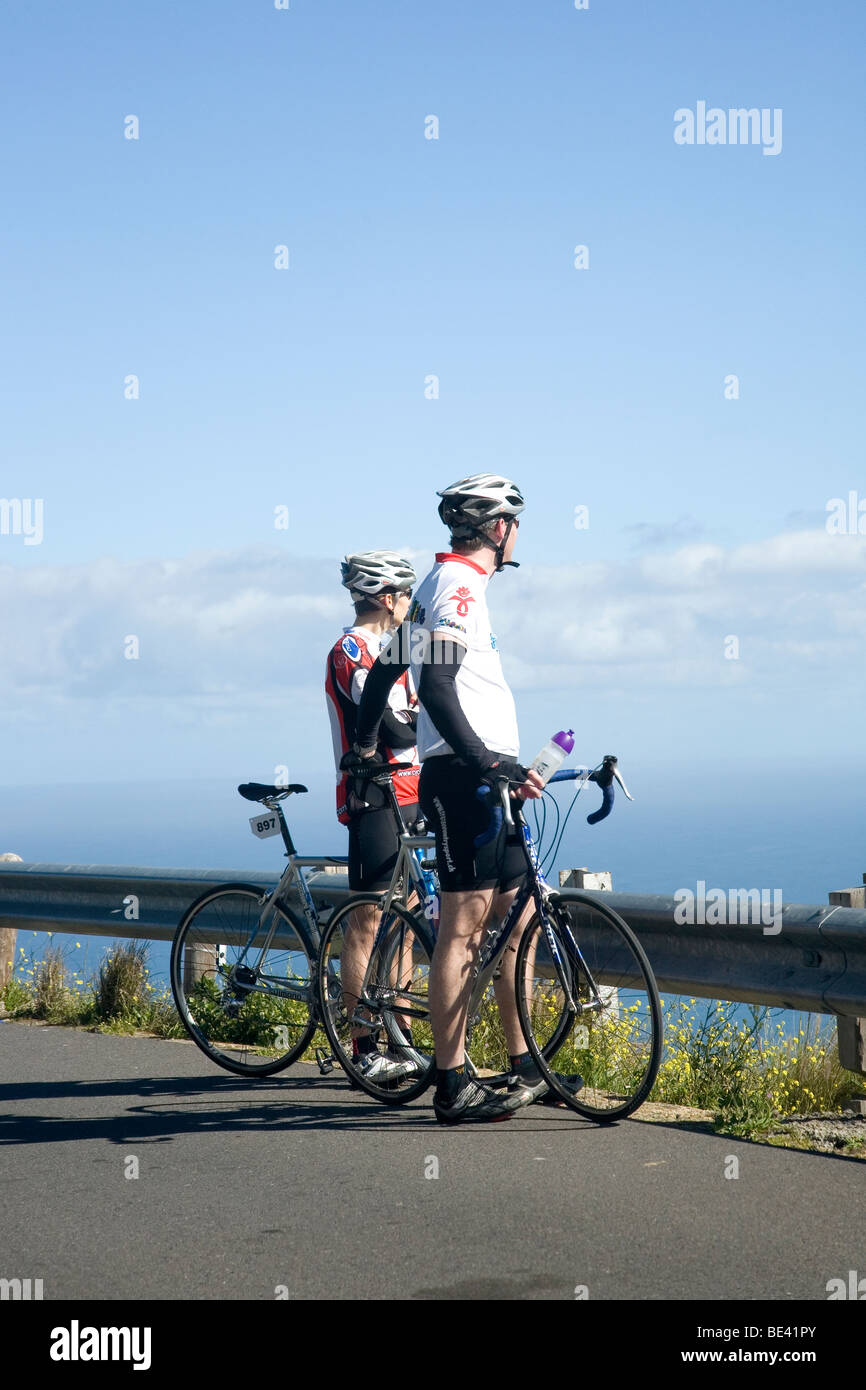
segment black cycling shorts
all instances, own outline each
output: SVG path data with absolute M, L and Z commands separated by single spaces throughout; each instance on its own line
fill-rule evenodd
M 491 803 L 495 797 L 494 792 L 482 802 L 475 796 L 483 778 L 453 755 L 441 755 L 423 760 L 419 785 L 419 801 L 425 817 L 436 838 L 437 870 L 441 889 L 447 892 L 495 888 L 502 892 L 514 886 L 526 872 L 526 861 L 518 832 L 509 832 L 504 823 L 496 839 L 477 849 L 474 844 L 475 837 L 489 828 Z
M 349 836 L 348 870 L 349 886 L 352 891 L 379 891 L 388 887 L 399 849 L 398 834 L 392 810 L 387 806 L 362 811 L 354 815 L 348 826 Z M 418 803 L 400 806 L 405 825 L 410 827 L 420 814 Z

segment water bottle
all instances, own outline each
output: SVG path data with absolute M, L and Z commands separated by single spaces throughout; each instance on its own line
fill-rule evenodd
M 545 785 L 550 778 L 561 766 L 567 756 L 571 754 L 574 744 L 573 730 L 556 732 L 545 745 L 530 765 L 530 770 L 536 771 Z

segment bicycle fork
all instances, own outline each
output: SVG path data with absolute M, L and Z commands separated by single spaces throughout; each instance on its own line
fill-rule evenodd
M 571 987 L 570 972 L 566 970 L 558 948 L 555 935 L 548 919 L 547 913 L 542 910 L 541 915 L 548 945 L 569 1010 L 577 1017 L 589 1012 L 601 1012 L 605 1006 L 600 993 L 571 930 L 570 925 L 566 927 L 570 948 L 574 955 L 577 971 L 583 975 L 591 995 L 590 1003 L 582 1003 L 575 1000 Z

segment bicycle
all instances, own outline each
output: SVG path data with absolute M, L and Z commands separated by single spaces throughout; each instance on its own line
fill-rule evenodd
M 475 839 L 478 847 L 498 834 L 503 820 L 519 831 L 527 870 L 504 920 L 490 927 L 479 951 L 470 1000 L 467 1055 L 486 991 L 500 967 L 510 934 L 532 898 L 536 909 L 519 938 L 515 974 L 518 1013 L 530 1054 L 551 1091 L 570 1108 L 595 1121 L 608 1122 L 629 1116 L 648 1096 L 657 1074 L 662 1048 L 662 1022 L 658 989 L 644 951 L 626 923 L 609 906 L 579 889 L 553 890 L 543 877 L 532 837 L 518 802 L 514 813 L 507 782 L 500 781 L 488 829 Z M 391 890 L 378 898 L 382 916 L 359 997 L 347 996 L 340 986 L 338 961 L 349 903 L 332 916 L 323 934 L 320 955 L 320 1011 L 333 1052 L 357 1085 L 386 1104 L 404 1104 L 422 1094 L 434 1077 L 434 1066 L 427 997 L 434 936 L 423 914 L 409 912 Z M 351 1037 L 364 1030 L 377 1037 L 390 1055 L 407 1063 L 406 1074 L 386 1088 L 372 1086 L 358 1069 L 350 1047 Z M 586 819 L 594 825 L 607 816 L 613 808 L 615 781 L 629 795 L 612 754 L 596 768 L 561 769 L 550 781 L 595 781 L 602 789 L 602 805 Z M 375 781 L 388 773 L 384 764 L 365 768 L 365 775 Z M 507 1074 L 484 1078 L 487 1085 L 507 1085 Z M 481 786 L 479 796 L 490 796 L 491 787 Z M 572 1080 L 560 1073 L 566 1065 Z
M 215 1064 L 242 1076 L 270 1076 L 288 1067 L 309 1047 L 319 1025 L 316 973 L 320 940 L 319 914 L 304 877 L 304 870 L 346 864 L 346 860 L 330 856 L 299 857 L 280 804 L 288 795 L 308 792 L 301 783 L 282 787 L 251 783 L 237 787 L 243 798 L 261 803 L 267 811 L 251 818 L 251 827 L 259 839 L 281 834 L 289 863 L 271 892 L 243 882 L 229 883 L 210 888 L 191 904 L 180 921 L 173 940 L 170 965 L 171 986 L 178 1012 L 193 1041 Z M 333 1068 L 333 1059 L 317 1048 L 316 1057 L 322 1075 Z M 301 911 L 288 901 L 291 890 L 296 892 Z
M 323 931 L 318 961 L 319 1011 L 333 1056 L 339 1061 L 353 1086 L 359 1087 L 378 1100 L 406 1102 L 422 1092 L 432 1079 L 433 1057 L 432 1039 L 424 1007 L 439 904 L 435 860 L 427 857 L 435 845 L 434 837 L 423 833 L 423 819 L 413 828 L 406 827 L 393 787 L 393 765 L 376 763 L 364 768 L 363 775 L 356 778 L 358 788 L 371 781 L 381 788 L 394 818 L 398 837 L 398 853 L 388 887 L 382 892 L 356 893 L 334 911 Z M 393 1058 L 392 1031 L 384 1030 L 377 1009 L 381 1000 L 395 1001 L 399 990 L 402 1003 L 391 1011 L 393 1026 L 399 1026 L 400 1050 L 396 1060 L 404 1063 L 404 1077 L 380 1083 L 371 1078 L 364 1067 L 364 1055 L 355 1049 L 358 1035 L 372 1036 L 380 1054 Z M 358 929 L 353 914 L 360 907 L 372 906 L 380 912 L 359 998 L 343 978 L 344 951 L 349 934 Z M 411 1020 L 420 1020 L 413 1036 Z M 413 893 L 417 901 L 410 907 Z

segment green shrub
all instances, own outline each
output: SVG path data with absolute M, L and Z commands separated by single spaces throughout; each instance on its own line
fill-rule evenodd
M 94 985 L 94 1011 L 97 1019 L 104 1022 L 121 1021 L 131 1025 L 138 1023 L 150 1004 L 147 996 L 149 992 L 147 963 L 149 942 L 134 940 L 118 945 L 105 957 L 100 965 Z
M 9 1014 L 14 1015 L 22 1011 L 29 1006 L 33 991 L 18 977 L 13 975 L 0 993 L 0 1003 Z

